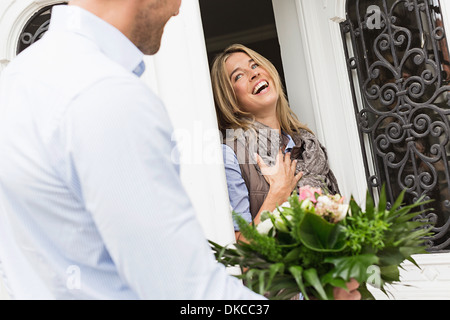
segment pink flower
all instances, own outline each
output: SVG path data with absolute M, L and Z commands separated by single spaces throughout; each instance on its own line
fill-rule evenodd
M 316 193 L 320 195 L 322 195 L 322 190 L 319 188 L 313 188 L 309 186 L 304 186 L 299 188 L 299 199 L 300 201 L 308 199 L 309 200 L 314 203 L 316 203 L 317 202 L 316 197 Z

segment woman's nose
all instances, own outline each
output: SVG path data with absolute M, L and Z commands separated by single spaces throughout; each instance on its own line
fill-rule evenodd
M 259 75 L 259 72 L 256 70 L 252 70 L 252 73 L 250 79 L 253 80 Z

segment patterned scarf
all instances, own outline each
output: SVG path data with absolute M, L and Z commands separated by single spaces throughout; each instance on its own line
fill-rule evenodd
M 294 134 L 292 137 L 296 145 L 291 149 L 291 159 L 297 159 L 297 164 L 296 173 L 302 171 L 303 175 L 298 183 L 298 187 L 309 185 L 310 187 L 320 188 L 333 194 L 339 193 L 338 183 L 332 171 L 330 170 L 326 150 L 314 135 L 306 130 L 301 129 L 299 134 Z M 255 130 L 251 130 L 238 138 L 245 139 L 245 145 L 248 146 L 248 155 L 252 163 L 257 163 L 253 155 L 256 151 L 268 166 L 273 166 L 276 162 L 276 158 L 279 148 L 284 149 L 289 139 L 283 134 L 279 135 L 278 131 L 256 121 L 254 125 Z M 259 168 L 256 169 L 261 172 Z

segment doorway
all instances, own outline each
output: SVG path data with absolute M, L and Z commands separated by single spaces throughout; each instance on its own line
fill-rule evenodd
M 218 0 L 214 1 L 208 0 L 200 0 L 199 2 L 208 58 L 208 62 L 210 67 L 215 56 L 231 44 L 240 43 L 250 48 L 259 53 L 271 61 L 279 72 L 284 87 L 286 87 L 280 48 L 272 3 L 272 0 Z

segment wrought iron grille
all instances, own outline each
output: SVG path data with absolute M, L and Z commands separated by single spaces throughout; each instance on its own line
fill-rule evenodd
M 24 27 L 20 35 L 19 40 L 17 47 L 16 54 L 18 54 L 37 41 L 45 34 L 49 27 L 51 15 L 51 10 L 54 5 L 50 5 L 41 9 L 34 14 L 27 23 Z M 67 4 L 67 1 L 62 3 L 55 5 Z
M 392 203 L 402 190 L 406 189 L 405 202 L 410 203 L 423 196 L 434 201 L 428 207 L 433 209 L 417 218 L 426 219 L 434 223 L 434 236 L 429 239 L 430 251 L 450 251 L 450 125 L 450 67 L 448 47 L 440 7 L 439 0 L 347 0 L 347 20 L 340 24 L 352 90 L 356 117 L 364 159 L 369 190 L 376 197 L 384 183 L 388 194 L 388 200 Z

